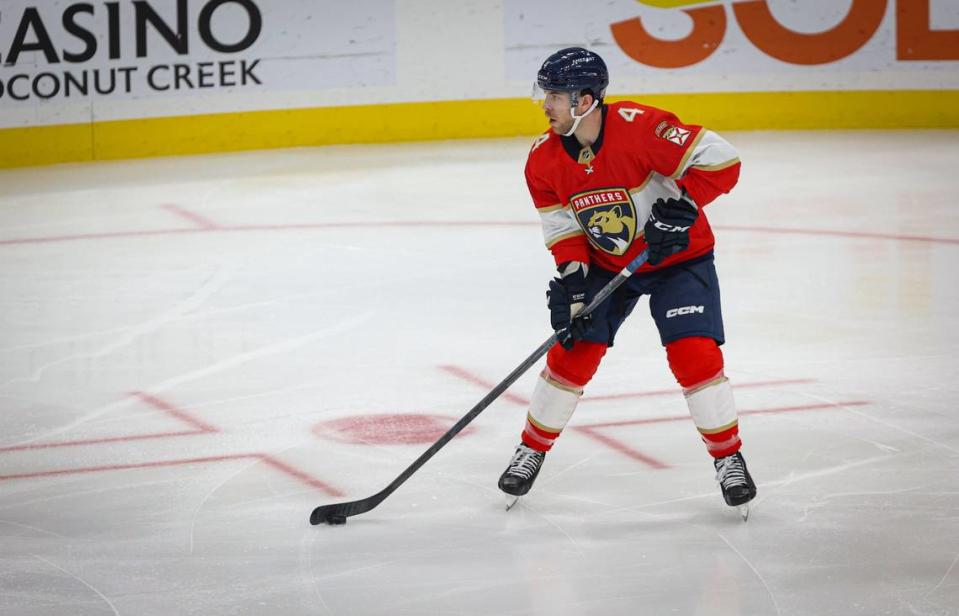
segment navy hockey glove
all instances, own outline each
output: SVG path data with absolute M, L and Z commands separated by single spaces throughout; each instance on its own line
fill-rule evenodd
M 645 224 L 644 231 L 646 241 L 649 247 L 648 263 L 655 266 L 668 257 L 687 248 L 689 244 L 689 230 L 695 222 L 699 214 L 697 206 L 688 199 L 684 193 L 683 198 L 658 199 L 653 205 L 650 217 Z
M 580 317 L 575 316 L 585 308 L 587 296 L 586 277 L 588 264 L 576 261 L 562 263 L 558 268 L 560 276 L 550 281 L 547 293 L 551 324 L 561 345 L 568 350 L 572 348 L 575 340 L 582 340 L 589 331 L 591 324 L 591 315 Z

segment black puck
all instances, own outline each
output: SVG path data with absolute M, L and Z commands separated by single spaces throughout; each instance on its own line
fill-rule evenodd
M 347 520 L 347 516 L 332 514 L 327 517 L 326 523 L 330 525 L 341 525 L 346 524 Z

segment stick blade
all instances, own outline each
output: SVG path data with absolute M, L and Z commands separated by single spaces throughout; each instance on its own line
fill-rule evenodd
M 317 506 L 312 512 L 310 516 L 310 525 L 318 525 L 322 523 L 332 524 L 337 523 L 330 520 L 344 519 L 349 515 L 345 512 L 345 508 L 340 504 Z
M 346 518 L 365 513 L 374 508 L 382 499 L 382 493 L 370 497 L 355 501 L 325 505 L 317 507 L 313 510 L 310 516 L 310 525 L 317 525 L 323 523 L 334 525 L 345 524 Z

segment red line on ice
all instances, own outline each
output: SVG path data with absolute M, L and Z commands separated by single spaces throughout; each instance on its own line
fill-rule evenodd
M 156 439 L 185 436 L 194 436 L 203 434 L 207 432 L 193 430 L 186 431 L 153 433 L 137 435 L 86 439 L 40 443 L 36 443 L 0 448 L 0 453 L 68 447 L 83 446 Z
M 0 481 L 77 474 L 161 467 L 225 461 L 250 458 L 253 454 L 235 454 L 231 455 L 214 456 L 195 458 L 123 464 L 116 464 L 88 467 L 79 467 L 5 475 L 0 475 Z
M 461 367 L 453 365 L 443 365 L 438 367 L 444 371 L 457 377 L 490 390 L 494 387 L 494 384 Z M 508 390 L 502 394 L 502 397 L 517 404 L 525 406 L 529 404 L 529 400 L 521 396 L 511 393 Z
M 80 474 L 188 465 L 248 459 L 258 459 L 275 469 L 310 486 L 321 490 L 334 497 L 344 496 L 341 492 L 325 483 L 278 460 L 267 454 L 251 453 L 237 454 L 136 463 L 107 465 L 88 467 L 71 468 L 6 475 L 0 475 L 0 481 Z
M 666 469 L 670 467 L 667 464 L 647 454 L 642 453 L 639 450 L 597 430 L 592 426 L 575 426 L 574 430 L 596 440 L 613 449 L 645 464 L 655 469 Z
M 209 230 L 219 229 L 219 225 L 200 215 L 174 204 L 165 204 L 160 207 L 170 212 L 195 224 L 202 229 Z
M 336 497 L 345 496 L 342 492 L 310 475 L 295 468 L 269 455 L 260 455 L 263 462 L 284 473 L 299 480 L 308 485 L 326 492 L 330 495 Z
M 537 221 L 449 221 L 424 220 L 420 221 L 370 221 L 282 224 L 232 225 L 216 225 L 209 221 L 205 223 L 214 226 L 183 229 L 150 229 L 21 238 L 0 239 L 0 246 L 91 240 L 205 233 L 317 230 L 345 228 L 373 229 L 377 228 L 418 227 L 508 227 L 539 226 Z M 728 225 L 715 225 L 714 229 L 784 235 L 808 235 L 854 239 L 869 239 L 959 245 L 959 238 L 939 237 L 875 232 L 793 228 Z M 194 222 L 205 219 L 196 218 Z
M 4 475 L 0 475 L 0 481 L 111 471 L 174 466 L 190 464 L 218 462 L 232 460 L 256 458 L 273 468 L 305 484 L 323 491 L 336 498 L 344 495 L 334 487 L 267 454 L 255 453 L 237 454 L 184 459 L 61 469 Z M 219 429 L 199 419 L 182 409 L 154 395 L 140 391 L 134 391 L 129 394 L 154 409 L 190 426 L 191 430 L 160 432 L 156 433 L 27 444 L 0 448 L 0 453 L 56 448 L 96 445 L 102 444 L 218 433 Z
M 870 401 L 851 401 L 849 402 L 823 403 L 806 405 L 739 411 L 737 416 L 761 415 L 829 409 L 840 409 L 844 407 L 868 405 Z M 654 418 L 638 419 L 595 423 L 584 426 L 591 429 L 598 428 L 627 426 L 684 421 L 691 421 L 691 417 L 687 414 Z
M 654 397 L 659 396 L 682 395 L 682 390 L 678 386 L 667 389 L 632 392 L 595 396 L 585 396 L 581 399 L 581 403 L 607 401 L 643 397 Z M 494 384 L 459 366 L 451 365 L 441 365 L 440 369 L 450 374 L 466 381 L 491 390 Z M 733 382 L 734 389 L 754 388 L 796 384 L 807 384 L 815 381 L 811 379 L 783 379 L 779 380 L 748 382 Z M 519 395 L 513 394 L 508 391 L 503 394 L 503 397 L 517 404 L 525 406 L 529 405 L 529 400 Z
M 218 429 L 194 417 L 185 411 L 172 405 L 168 402 L 145 392 L 139 391 L 135 391 L 130 393 L 145 403 L 155 408 L 192 426 L 201 432 L 207 433 L 218 432 Z
M 682 395 L 682 390 L 677 386 L 669 389 L 634 392 L 596 396 L 584 396 L 580 402 L 605 401 L 634 398 L 639 397 L 649 397 L 673 395 Z M 812 379 L 784 379 L 782 380 L 747 382 L 742 383 L 736 382 L 731 383 L 734 389 L 741 389 L 794 384 L 806 384 L 814 382 Z
M 688 414 L 655 418 L 603 422 L 571 427 L 576 431 L 599 441 L 615 450 L 656 469 L 665 469 L 669 466 L 646 454 L 642 453 L 634 447 L 601 432 L 601 428 L 632 426 L 692 420 Z M 848 402 L 826 403 L 786 407 L 739 411 L 738 416 L 774 414 L 829 409 L 840 409 L 844 407 L 867 405 L 869 401 L 852 401 Z
M 14 446 L 0 447 L 0 453 L 19 451 L 92 445 L 123 442 L 198 435 L 218 432 L 218 429 L 194 417 L 185 411 L 160 398 L 141 391 L 134 391 L 129 394 L 153 408 L 162 412 L 182 423 L 189 425 L 191 429 L 183 431 L 170 431 L 133 435 L 35 443 Z
M 792 235 L 803 235 L 826 236 L 856 239 L 877 239 L 898 241 L 932 243 L 959 244 L 959 239 L 953 238 L 875 232 L 865 232 L 818 229 L 729 225 L 715 225 L 714 228 L 721 230 L 753 232 Z

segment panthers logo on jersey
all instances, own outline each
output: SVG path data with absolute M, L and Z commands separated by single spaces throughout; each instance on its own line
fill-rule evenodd
M 628 249 L 635 237 L 636 231 L 636 211 L 629 192 L 624 188 L 607 188 L 593 190 L 573 195 L 570 202 L 577 219 L 592 244 L 598 249 L 615 256 L 623 255 Z

